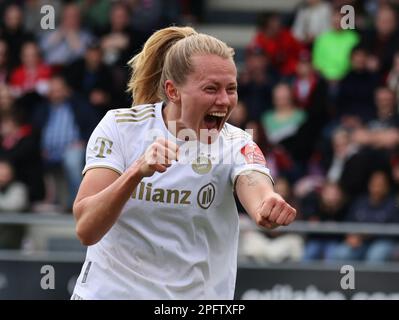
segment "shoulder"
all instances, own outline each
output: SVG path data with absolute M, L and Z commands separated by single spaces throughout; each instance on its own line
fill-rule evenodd
M 296 108 L 293 114 L 293 117 L 296 118 L 302 119 L 306 118 L 306 112 L 302 109 Z
M 17 181 L 13 181 L 8 187 L 8 191 L 19 192 L 26 192 L 27 190 L 27 189 L 26 185 L 21 182 Z
M 232 125 L 227 123 L 225 123 L 220 133 L 221 137 L 225 140 L 234 141 L 247 141 L 252 139 L 252 137 L 250 133 Z
M 342 33 L 346 39 L 349 39 L 353 41 L 357 41 L 361 39 L 360 38 L 359 33 L 353 30 L 347 29 L 349 30 L 344 30 Z
M 321 2 L 318 7 L 320 11 L 329 13 L 330 14 L 331 14 L 333 9 L 332 5 L 328 2 Z
M 129 125 L 133 124 L 138 125 L 143 124 L 156 117 L 155 104 L 145 104 L 141 105 L 134 106 L 130 108 L 124 108 L 112 109 L 108 111 L 105 117 L 105 121 L 110 121 L 118 125 Z

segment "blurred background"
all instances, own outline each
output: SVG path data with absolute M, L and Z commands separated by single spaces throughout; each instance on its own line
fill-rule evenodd
M 109 0 L 52 1 L 38 0 L 14 1 L 0 0 L 0 299 L 68 299 L 84 259 L 85 249 L 75 237 L 71 207 L 81 179 L 86 143 L 93 129 L 109 109 L 128 107 L 133 103 L 125 91 L 129 72 L 126 63 L 141 47 L 150 34 L 160 28 L 172 25 L 192 25 L 199 31 L 216 36 L 234 47 L 239 76 L 239 103 L 228 122 L 241 128 L 254 130 L 254 139 L 263 151 L 276 182 L 276 188 L 298 212 L 298 220 L 290 226 L 271 232 L 260 231 L 250 220 L 238 202 L 241 225 L 236 299 L 399 299 L 399 54 L 399 0 L 164 0 Z M 43 290 L 40 285 L 44 265 L 53 266 L 55 271 L 55 289 Z M 41 7 L 50 3 L 55 12 L 55 29 L 43 30 Z M 355 287 L 345 291 L 341 280 L 346 274 L 344 264 L 354 267 Z M 356 16 L 349 17 L 340 10 L 345 5 L 351 5 Z M 343 29 L 341 22 L 353 18 L 354 29 Z

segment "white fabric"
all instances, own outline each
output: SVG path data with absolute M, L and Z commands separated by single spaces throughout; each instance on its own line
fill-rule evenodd
M 176 162 L 164 173 L 155 173 L 152 177 L 144 178 L 137 188 L 134 196 L 129 199 L 116 223 L 98 243 L 88 248 L 86 259 L 76 285 L 74 293 L 83 299 L 233 299 L 236 277 L 238 237 L 238 216 L 233 194 L 233 182 L 237 175 L 249 169 L 254 169 L 269 175 L 269 171 L 265 166 L 258 164 L 247 164 L 245 158 L 240 152 L 241 148 L 252 140 L 249 134 L 226 123 L 219 137 L 220 149 L 209 151 L 210 145 L 197 144 L 202 156 L 214 162 L 209 172 L 199 173 L 194 171 L 191 163 L 183 164 Z M 92 168 L 105 166 L 122 173 L 141 155 L 152 142 L 154 129 L 163 137 L 174 138 L 167 129 L 162 117 L 162 102 L 154 105 L 138 106 L 131 109 L 118 109 L 109 111 L 94 131 L 88 143 L 85 171 Z M 218 159 L 229 154 L 233 156 L 234 160 L 231 164 L 216 163 Z M 101 141 L 106 141 L 101 151 Z
M 314 38 L 323 33 L 331 29 L 331 25 L 332 11 L 331 5 L 327 2 L 322 1 L 318 4 L 313 6 L 307 6 L 299 10 L 296 16 L 292 27 L 294 36 L 301 41 L 305 41 L 309 36 Z

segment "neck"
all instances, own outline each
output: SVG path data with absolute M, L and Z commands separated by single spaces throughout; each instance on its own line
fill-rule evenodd
M 290 114 L 294 111 L 295 107 L 291 105 L 286 105 L 286 106 L 278 108 L 277 111 L 280 114 Z
M 178 136 L 179 131 L 186 128 L 183 124 L 181 120 L 181 109 L 177 106 L 174 104 L 170 102 L 169 102 L 163 107 L 162 111 L 162 115 L 163 119 L 168 130 L 176 137 Z

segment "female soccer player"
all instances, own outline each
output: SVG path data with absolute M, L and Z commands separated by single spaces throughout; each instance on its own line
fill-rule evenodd
M 89 247 L 72 299 L 233 299 L 237 268 L 238 216 L 233 193 L 235 192 L 248 213 L 258 225 L 270 228 L 291 223 L 297 213 L 273 189 L 273 182 L 264 157 L 248 133 L 225 123 L 237 103 L 237 73 L 233 58 L 234 51 L 221 41 L 211 36 L 198 33 L 190 27 L 170 27 L 155 32 L 144 45 L 143 50 L 129 62 L 133 70 L 128 86 L 135 102 L 132 108 L 110 110 L 100 122 L 89 140 L 83 179 L 73 207 L 76 220 L 76 231 L 81 242 Z M 194 157 L 181 150 L 189 143 L 194 146 Z

